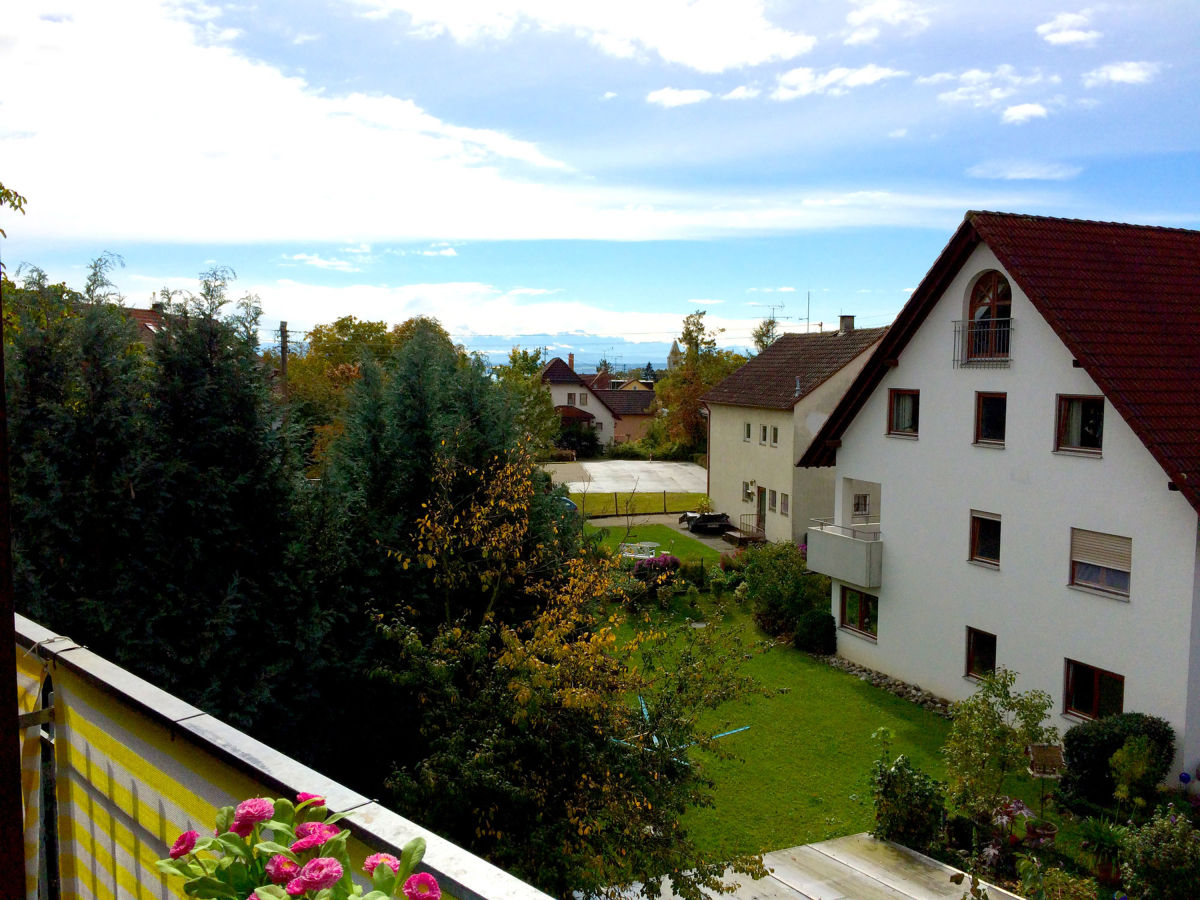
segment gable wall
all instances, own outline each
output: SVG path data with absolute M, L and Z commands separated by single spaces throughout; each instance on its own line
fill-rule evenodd
M 968 625 L 997 635 L 997 663 L 1021 673 L 1017 687 L 1046 689 L 1054 700 L 1055 721 L 1062 729 L 1074 723 L 1061 715 L 1066 657 L 1125 676 L 1125 710 L 1161 714 L 1175 725 L 1192 769 L 1200 759 L 1200 732 L 1187 715 L 1187 684 L 1200 685 L 1200 674 L 1192 657 L 1193 631 L 1200 635 L 1196 604 L 1197 515 L 1179 493 L 1168 491 L 1166 474 L 1107 402 L 1101 459 L 1054 452 L 1056 395 L 1100 393 L 1010 278 L 1013 289 L 1012 364 L 1008 369 L 953 369 L 953 321 L 965 318 L 964 301 L 973 274 L 998 265 L 989 249 L 978 248 L 844 434 L 837 456 L 835 499 L 841 521 L 850 502 L 844 478 L 879 483 L 883 565 L 877 644 L 839 630 L 839 653 L 955 700 L 971 694 L 973 682 L 965 678 L 965 633 Z M 1132 537 L 1131 595 L 1128 602 L 1068 587 L 1071 526 Z M 1006 441 L 1003 450 L 973 446 L 975 391 L 1007 391 Z M 1001 514 L 1001 562 L 997 570 L 968 562 L 971 509 Z M 920 389 L 919 439 L 886 436 L 888 388 Z M 839 584 L 834 584 L 833 612 L 838 615 Z
M 599 427 L 597 434 L 601 444 L 612 443 L 614 435 L 614 418 L 611 412 L 590 389 L 581 384 L 559 384 L 551 383 L 547 385 L 550 390 L 552 401 L 555 406 L 568 405 L 568 394 L 575 394 L 575 406 L 590 413 Z M 587 395 L 587 404 L 582 404 L 579 398 L 582 393 Z

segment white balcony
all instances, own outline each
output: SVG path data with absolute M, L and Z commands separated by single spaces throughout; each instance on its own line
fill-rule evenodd
M 881 585 L 882 567 L 882 538 L 878 522 L 847 526 L 836 525 L 827 519 L 815 519 L 807 534 L 807 564 L 809 569 L 846 583 L 863 588 L 877 588 Z

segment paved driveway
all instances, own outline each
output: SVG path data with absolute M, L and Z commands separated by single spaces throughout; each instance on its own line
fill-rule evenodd
M 632 460 L 612 460 L 592 462 L 551 463 L 544 466 L 556 483 L 566 483 L 570 491 L 609 492 L 682 492 L 705 493 L 707 486 L 707 471 L 702 467 L 692 463 L 672 462 L 655 462 Z

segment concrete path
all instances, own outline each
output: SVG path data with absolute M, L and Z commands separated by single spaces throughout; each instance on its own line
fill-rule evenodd
M 864 833 L 764 854 L 764 862 L 772 874 L 758 881 L 745 879 L 731 896 L 740 900 L 961 900 L 968 885 L 956 886 L 949 879 L 957 870 L 895 844 L 877 840 Z M 987 886 L 991 900 L 1021 900 L 1017 896 L 999 888 Z M 664 885 L 663 898 L 674 898 L 668 886 Z
M 735 548 L 718 535 L 714 535 L 688 532 L 687 528 L 678 522 L 679 514 L 675 513 L 657 514 L 634 515 L 633 525 L 658 524 L 667 526 L 675 531 L 721 552 L 733 552 Z M 588 518 L 589 524 L 599 527 L 615 527 L 625 529 L 628 519 L 624 516 L 607 516 Z
M 572 492 L 588 491 L 605 493 L 618 492 L 685 492 L 704 493 L 707 488 L 707 472 L 703 467 L 691 463 L 671 462 L 654 462 L 635 460 L 608 460 L 604 461 L 565 463 L 546 463 L 544 467 L 556 483 L 565 483 Z

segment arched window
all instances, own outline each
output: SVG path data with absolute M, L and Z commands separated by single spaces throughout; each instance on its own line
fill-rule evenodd
M 1011 315 L 1011 290 L 1008 280 L 996 270 L 985 272 L 972 288 L 968 314 L 967 358 L 1008 358 L 1009 346 Z

